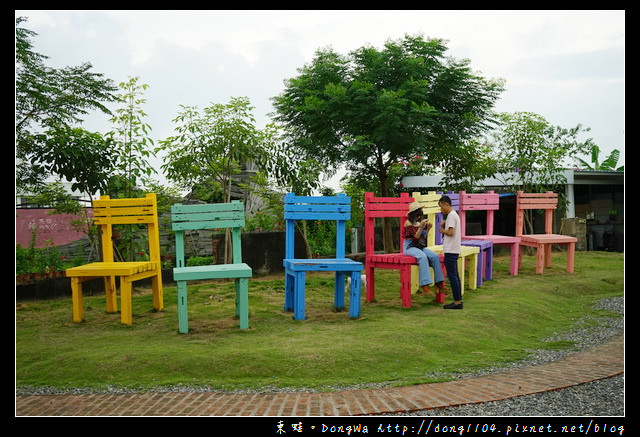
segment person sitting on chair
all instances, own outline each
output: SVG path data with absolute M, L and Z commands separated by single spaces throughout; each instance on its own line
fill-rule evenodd
M 413 202 L 409 207 L 409 211 L 407 215 L 407 219 L 404 224 L 403 239 L 403 251 L 405 254 L 416 258 L 418 263 L 419 275 L 419 286 L 423 292 L 430 292 L 430 284 L 435 283 L 440 292 L 444 292 L 445 287 L 444 282 L 444 277 L 440 263 L 439 256 L 426 247 L 426 236 L 432 225 L 427 218 L 423 218 L 422 205 L 417 202 Z M 433 267 L 435 279 L 431 277 L 430 267 Z

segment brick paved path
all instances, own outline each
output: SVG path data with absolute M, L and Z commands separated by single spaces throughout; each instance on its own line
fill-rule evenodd
M 16 416 L 349 416 L 388 413 L 398 413 L 506 399 L 517 396 L 560 389 L 624 373 L 624 334 L 621 333 L 602 345 L 553 362 L 492 375 L 447 382 L 417 385 L 404 387 L 316 393 L 287 393 L 231 394 L 207 392 L 192 393 L 185 392 L 118 394 L 46 395 L 16 396 Z

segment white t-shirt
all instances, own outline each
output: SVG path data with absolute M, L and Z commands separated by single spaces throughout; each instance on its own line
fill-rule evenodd
M 459 216 L 455 210 L 451 210 L 446 219 L 445 224 L 445 229 L 454 228 L 454 236 L 449 236 L 443 233 L 443 249 L 444 253 L 455 253 L 459 254 L 461 250 L 461 243 L 460 220 Z

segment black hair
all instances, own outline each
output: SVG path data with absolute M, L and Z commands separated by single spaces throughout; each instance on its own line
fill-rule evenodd
M 449 196 L 448 196 L 445 195 L 440 198 L 439 203 L 445 203 L 451 206 L 452 205 L 451 200 Z
M 416 218 L 421 217 L 423 214 L 422 208 L 415 209 L 417 210 L 412 211 L 408 214 L 408 218 L 410 222 L 415 222 L 416 220 Z

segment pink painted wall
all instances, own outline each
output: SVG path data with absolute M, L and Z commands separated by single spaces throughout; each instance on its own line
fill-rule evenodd
M 86 235 L 84 233 L 75 231 L 70 224 L 71 220 L 77 219 L 77 216 L 65 214 L 50 214 L 51 209 L 16 209 L 16 243 L 24 247 L 28 247 L 32 236 L 32 229 L 37 226 L 37 242 L 36 247 L 44 247 L 47 240 L 52 240 L 55 245 L 63 245 L 80 239 Z

